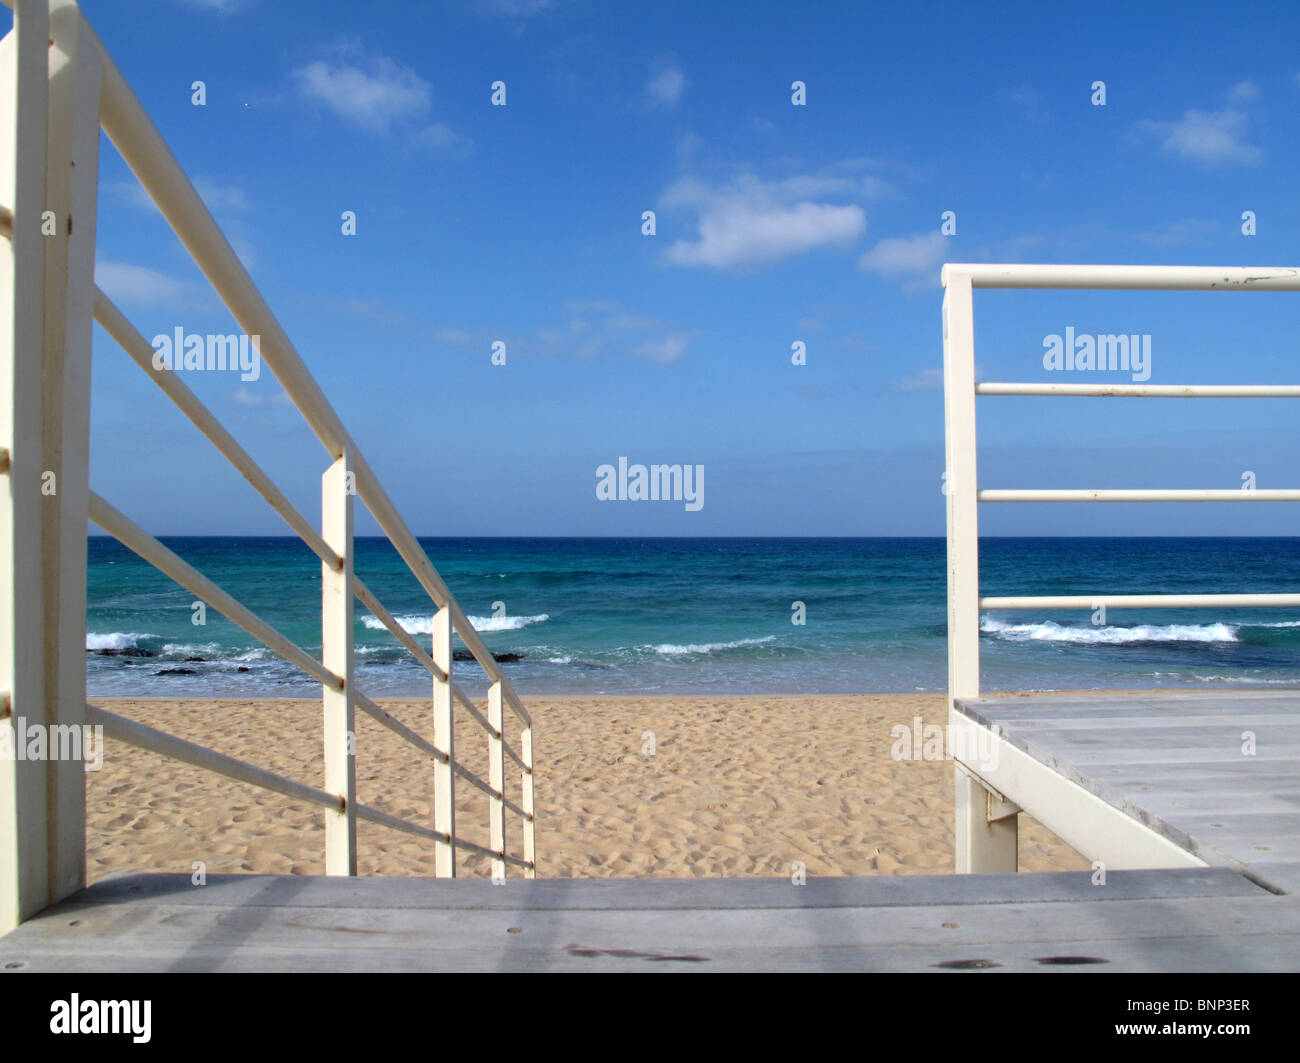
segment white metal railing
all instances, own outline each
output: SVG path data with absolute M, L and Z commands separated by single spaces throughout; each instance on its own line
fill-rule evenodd
M 1228 398 L 1300 397 L 1300 385 L 1166 385 L 1126 384 L 976 383 L 972 293 L 974 288 L 1063 289 L 1111 289 L 1300 292 L 1300 268 L 946 264 L 941 275 L 945 293 L 943 306 L 948 576 L 949 698 L 977 697 L 980 691 L 979 610 L 1223 607 L 1300 607 L 1300 594 L 1233 594 L 980 596 L 978 565 L 978 504 L 984 503 L 1067 502 L 1300 502 L 1300 489 L 1118 489 L 1072 490 L 981 489 L 978 482 L 975 398 L 981 396 Z
M 437 876 L 454 876 L 458 848 L 490 858 L 493 876 L 504 876 L 508 864 L 536 873 L 532 721 L 502 671 L 406 525 L 152 122 L 73 0 L 2 0 L 15 9 L 15 27 L 0 43 L 0 293 L 0 474 L 8 479 L 9 497 L 0 510 L 0 726 L 12 715 L 47 725 L 101 724 L 110 737 L 326 808 L 326 873 L 355 875 L 358 819 L 432 840 Z M 304 784 L 89 705 L 85 698 L 85 538 L 89 520 L 323 686 L 324 788 Z M 92 316 L 236 468 L 322 562 L 322 660 L 303 650 L 89 489 L 87 481 Z M 322 481 L 322 526 L 318 532 L 175 373 L 153 368 L 153 348 L 93 281 L 99 133 L 102 128 L 245 332 L 262 337 L 258 352 L 330 455 Z M 0 933 L 84 884 L 84 776 L 80 766 L 0 759 Z M 434 762 L 433 824 L 430 828 L 357 803 L 353 744 L 358 707 Z M 431 676 L 433 740 L 426 739 L 354 688 L 354 600 L 359 600 Z M 354 573 L 353 498 L 360 498 L 431 600 L 434 610 L 430 651 L 405 630 Z M 457 702 L 487 732 L 489 777 L 483 780 L 456 759 L 453 723 Z M 488 845 L 470 842 L 455 829 L 455 784 L 459 778 L 489 798 Z M 453 681 L 453 633 L 459 637 L 490 680 L 484 712 Z M 522 821 L 521 855 L 507 851 L 506 812 Z M 506 756 L 521 769 L 520 802 L 506 796 Z M 506 709 L 519 726 L 518 749 L 507 736 Z M 51 475 L 57 491 L 41 490 Z M 56 232 L 41 232 L 52 217 Z

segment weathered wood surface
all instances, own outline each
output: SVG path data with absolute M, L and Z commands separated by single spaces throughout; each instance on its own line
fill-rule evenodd
M 1102 887 L 1088 873 L 812 879 L 800 887 L 785 880 L 510 880 L 497 887 L 484 880 L 352 879 L 317 877 L 213 876 L 200 888 L 183 875 L 130 875 L 107 879 L 0 938 L 0 971 L 162 971 L 699 970 L 944 970 L 946 965 L 987 970 L 1293 970 L 1300 964 L 1300 899 L 1272 895 L 1225 868 L 1111 873 Z
M 1051 694 L 958 700 L 957 710 L 986 726 L 998 726 L 1002 739 L 1211 864 L 1233 868 L 1276 891 L 1300 894 L 1300 692 L 1231 692 Z

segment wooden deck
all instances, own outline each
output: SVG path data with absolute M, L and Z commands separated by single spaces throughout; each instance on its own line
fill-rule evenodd
M 1273 895 L 1227 868 L 1113 872 L 1104 887 L 1093 886 L 1089 873 L 812 879 L 802 886 L 775 879 L 623 880 L 511 880 L 499 887 L 483 880 L 371 879 L 271 876 L 215 876 L 198 888 L 184 875 L 125 875 L 108 878 L 0 938 L 0 970 L 7 971 L 798 971 L 1273 971 L 1294 969 L 1300 950 L 1300 900 Z
M 1295 971 L 1300 958 L 1300 694 L 1226 693 L 1050 695 L 970 699 L 957 705 L 966 726 L 997 727 L 1017 767 L 992 779 L 1066 799 L 1037 811 L 1009 788 L 1003 793 L 1066 837 L 1082 805 L 1092 803 L 1103 831 L 1140 829 L 1177 862 L 1211 865 L 1108 872 L 1099 886 L 1088 873 L 812 879 L 800 887 L 782 879 L 509 880 L 501 886 L 482 880 L 216 876 L 197 888 L 186 875 L 136 874 L 109 877 L 0 938 L 0 971 L 553 971 L 701 970 L 775 971 Z M 1254 736 L 1254 755 L 1243 754 L 1246 732 Z
M 1004 741 L 1211 866 L 1231 867 L 1274 892 L 1300 895 L 1300 693 L 1228 692 L 1055 694 L 958 700 L 957 710 L 987 728 L 996 725 Z M 1053 823 L 1046 812 L 1044 822 L 1064 836 L 1069 825 Z M 1248 736 L 1253 736 L 1253 754 L 1243 752 Z M 1012 792 L 1008 798 L 1026 805 Z

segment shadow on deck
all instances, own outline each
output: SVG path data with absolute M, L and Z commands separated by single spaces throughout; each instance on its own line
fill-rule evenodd
M 922 971 L 926 970 L 1271 971 L 1292 969 L 1300 952 L 1300 899 L 1270 893 L 1227 868 L 1112 872 L 1101 887 L 1085 872 L 976 876 L 916 876 L 812 879 L 800 887 L 782 879 L 507 880 L 358 879 L 294 876 L 213 876 L 200 888 L 185 875 L 127 874 L 108 877 L 0 938 L 0 971 L 664 971 Z

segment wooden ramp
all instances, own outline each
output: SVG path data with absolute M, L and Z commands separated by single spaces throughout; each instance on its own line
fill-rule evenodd
M 779 879 L 621 880 L 511 880 L 497 887 L 484 880 L 378 879 L 271 876 L 214 876 L 200 888 L 183 875 L 119 875 L 103 880 L 0 938 L 0 971 L 891 971 L 1274 971 L 1294 969 L 1300 950 L 1300 899 L 1274 895 L 1227 868 L 1113 872 L 1101 887 L 1086 873 L 812 879 L 800 887 Z
M 1053 694 L 957 699 L 954 714 L 997 734 L 1010 749 L 994 769 L 978 771 L 986 781 L 1090 857 L 1103 850 L 1109 837 L 1088 837 L 1088 819 L 1049 788 L 1061 778 L 1099 799 L 1116 814 L 1103 832 L 1112 837 L 1131 825 L 1151 832 L 1192 861 L 1231 868 L 1276 893 L 1300 894 L 1300 692 L 1229 692 Z

